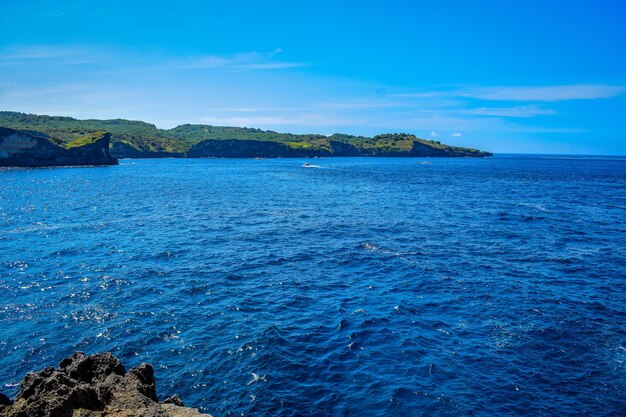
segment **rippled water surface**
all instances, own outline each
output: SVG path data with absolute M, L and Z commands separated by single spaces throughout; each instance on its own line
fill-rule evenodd
M 113 351 L 130 367 L 145 362 L 155 364 L 159 396 L 178 393 L 187 404 L 218 416 L 302 415 L 553 416 L 574 415 L 609 416 L 626 415 L 626 161 L 621 159 L 500 157 L 485 159 L 434 159 L 346 158 L 315 159 L 316 168 L 302 168 L 303 160 L 124 160 L 118 167 L 0 170 L 0 390 L 14 396 L 24 373 L 50 365 L 77 350 L 88 352 Z

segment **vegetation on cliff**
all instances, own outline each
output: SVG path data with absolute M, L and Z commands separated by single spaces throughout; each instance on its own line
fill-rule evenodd
M 0 115 L 0 126 L 23 130 L 38 131 L 50 136 L 51 140 L 63 143 L 70 147 L 89 139 L 85 136 L 104 131 L 111 132 L 111 154 L 117 157 L 140 157 L 189 156 L 198 157 L 227 156 L 220 153 L 219 149 L 228 150 L 227 155 L 233 157 L 266 156 L 413 156 L 460 156 L 479 157 L 492 155 L 487 152 L 447 145 L 438 142 L 418 138 L 409 133 L 387 134 L 370 137 L 336 134 L 329 136 L 312 134 L 300 135 L 248 128 L 184 124 L 168 130 L 159 128 L 149 123 L 121 119 L 105 120 L 80 120 L 68 117 L 37 115 L 3 111 Z M 217 141 L 230 141 L 220 145 Z M 263 150 L 256 155 L 254 149 Z
M 102 131 L 98 132 L 89 133 L 75 140 L 65 144 L 65 149 L 71 149 L 94 144 L 103 139 L 107 132 Z
M 30 130 L 18 130 L 10 128 L 0 127 L 0 167 L 37 167 L 60 166 L 95 165 L 114 165 L 118 163 L 117 159 L 111 155 L 110 150 L 111 133 L 101 132 L 90 133 L 68 143 L 64 143 L 58 139 L 49 137 L 44 134 Z

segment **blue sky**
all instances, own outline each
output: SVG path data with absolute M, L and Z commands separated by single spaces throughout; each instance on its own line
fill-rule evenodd
M 626 154 L 626 2 L 622 1 L 427 1 L 150 1 L 0 1 L 0 109 L 83 118 L 123 118 L 145 120 L 165 129 L 185 122 L 256 127 L 298 133 L 347 133 L 371 135 L 386 132 L 407 132 L 453 144 L 504 152 Z

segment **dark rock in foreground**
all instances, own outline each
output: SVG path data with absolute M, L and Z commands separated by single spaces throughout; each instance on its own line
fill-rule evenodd
M 158 403 L 152 365 L 143 364 L 127 372 L 121 362 L 112 353 L 102 353 L 88 356 L 78 351 L 70 357 L 62 360 L 58 369 L 48 367 L 39 372 L 27 374 L 21 382 L 20 392 L 12 405 L 8 399 L 0 402 L 0 417 L 129 417 L 133 416 L 148 417 L 194 417 L 209 416 L 194 409 L 183 407 L 182 401 L 176 396 L 171 397 L 162 403 Z
M 103 132 L 90 134 L 64 145 L 56 143 L 45 135 L 36 132 L 11 129 L 0 127 L 0 167 L 37 167 L 60 166 L 105 165 L 115 165 L 119 162 L 109 153 L 111 134 Z

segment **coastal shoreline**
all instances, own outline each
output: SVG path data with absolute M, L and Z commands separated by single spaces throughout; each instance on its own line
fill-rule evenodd
M 75 152 L 80 148 L 87 150 L 84 146 L 93 135 L 108 135 L 110 145 L 106 150 L 108 157 L 101 162 L 93 164 L 66 162 L 71 165 L 91 165 L 112 164 L 112 159 L 136 158 L 277 158 L 352 157 L 356 156 L 375 157 L 466 157 L 479 158 L 492 156 L 492 153 L 476 149 L 445 144 L 438 141 L 420 138 L 410 133 L 385 133 L 370 137 L 336 133 L 331 135 L 282 133 L 252 128 L 184 124 L 171 129 L 160 129 L 149 123 L 122 119 L 106 120 L 81 120 L 68 117 L 38 115 L 6 111 L 0 111 L 0 146 L 0 165 L 17 165 L 15 160 L 8 162 L 7 155 L 12 149 L 3 142 L 3 136 L 19 134 L 24 137 L 37 138 L 39 146 L 46 149 L 45 154 L 54 154 L 52 158 L 35 160 L 25 155 L 22 159 L 24 166 L 61 165 L 59 158 L 70 152 Z M 103 149 L 95 149 L 91 155 L 94 161 L 103 153 Z

